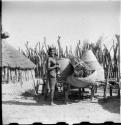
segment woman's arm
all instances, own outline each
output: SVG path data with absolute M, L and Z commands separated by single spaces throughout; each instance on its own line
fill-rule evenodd
M 51 66 L 50 67 L 51 63 L 51 61 L 52 60 L 48 59 L 48 70 L 52 70 L 57 68 L 58 66 L 57 65 Z

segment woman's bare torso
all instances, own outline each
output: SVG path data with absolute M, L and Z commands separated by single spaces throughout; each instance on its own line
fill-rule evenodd
M 51 77 L 56 77 L 56 69 L 55 68 L 50 70 L 49 71 L 49 67 L 52 67 L 56 65 L 56 61 L 53 57 L 49 57 L 48 60 L 48 65 L 49 63 L 48 70 L 48 76 Z

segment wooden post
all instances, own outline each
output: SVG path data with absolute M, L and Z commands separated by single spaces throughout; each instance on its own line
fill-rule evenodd
M 91 90 L 91 102 L 94 96 L 94 87 L 92 85 Z
M 68 104 L 68 98 L 70 90 L 70 85 L 68 83 L 64 83 L 64 90 L 65 100 L 65 104 Z
M 85 91 L 85 89 L 83 87 L 82 90 L 83 94 Z
M 95 93 L 97 93 L 97 85 L 95 85 Z
M 7 68 L 6 67 L 4 68 L 5 74 L 5 81 L 7 81 Z
M 7 83 L 9 83 L 9 68 L 5 68 L 7 69 Z
M 43 83 L 39 85 L 43 85 L 42 86 L 41 94 L 44 95 L 45 89 L 46 85 L 45 87 L 46 82 L 44 78 L 42 78 L 43 82 Z
M 82 98 L 82 92 L 80 87 L 79 90 L 79 97 Z
M 9 77 L 9 81 L 12 81 L 12 69 L 10 68 L 8 69 Z
M 1 73 L 2 77 L 2 80 L 6 81 L 5 80 L 5 68 L 4 67 L 2 68 L 1 66 L 2 73 L 1 71 L 2 75 Z
M 18 69 L 16 67 L 15 72 L 15 82 L 19 81 L 18 80 Z
M 22 70 L 18 69 L 18 83 L 21 79 L 21 74 L 22 76 L 21 72 L 21 71 Z
M 109 70 L 110 72 L 109 68 L 110 69 L 108 64 L 107 76 L 106 77 L 106 81 L 104 89 L 104 100 L 106 98 L 107 94 L 107 87 L 109 75 Z
M 120 97 L 120 70 L 121 69 L 117 70 L 117 80 L 119 84 L 118 93 L 118 97 Z M 119 67 L 120 69 L 120 65 L 119 63 Z
M 27 82 L 27 69 L 24 70 L 25 75 L 25 79 Z
M 104 89 L 104 98 L 106 98 L 107 90 L 107 79 L 106 77 L 106 81 Z
M 112 87 L 110 85 L 110 96 L 112 96 Z

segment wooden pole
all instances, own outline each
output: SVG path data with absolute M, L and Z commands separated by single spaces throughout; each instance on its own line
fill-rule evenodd
M 7 83 L 9 83 L 9 78 L 10 76 L 9 72 L 9 68 L 7 66 Z
M 107 72 L 106 81 L 104 89 L 104 99 L 106 99 L 106 98 L 107 94 L 106 96 L 107 92 L 107 87 L 109 75 L 110 67 L 108 64 L 107 68 Z

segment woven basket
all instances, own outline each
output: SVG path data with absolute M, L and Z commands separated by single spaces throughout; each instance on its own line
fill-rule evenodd
M 66 78 L 74 72 L 74 69 L 71 63 L 70 64 L 70 60 L 67 58 L 62 58 L 59 60 L 58 61 L 60 68 L 60 75 L 61 79 L 66 80 Z
M 73 64 L 74 70 L 74 75 L 80 77 L 86 77 L 88 73 L 87 72 L 92 70 L 81 60 L 81 59 L 76 57 L 71 57 L 73 58 L 70 58 L 72 66 Z

